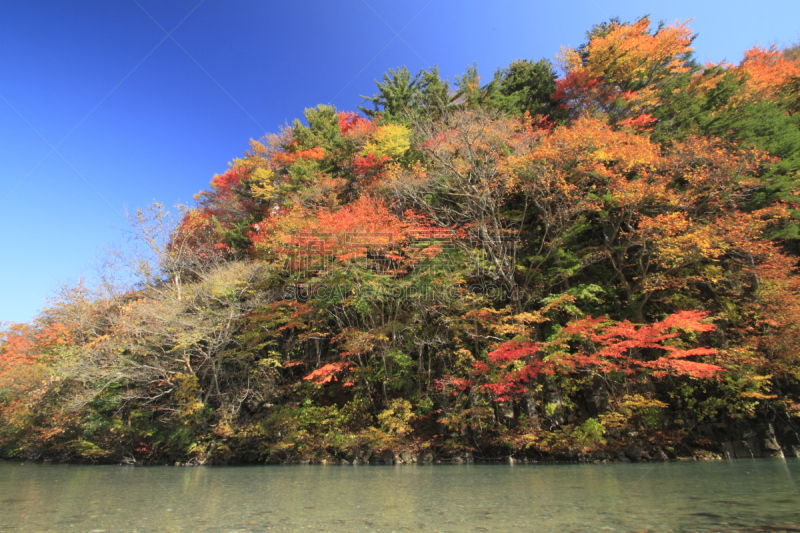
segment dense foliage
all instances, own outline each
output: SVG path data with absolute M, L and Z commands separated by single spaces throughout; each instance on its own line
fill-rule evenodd
M 685 23 L 653 28 L 647 17 L 633 23 L 609 22 L 592 28 L 584 45 L 558 54 L 560 74 L 549 61 L 515 61 L 484 85 L 475 66 L 456 79 L 453 90 L 436 69 L 413 75 L 405 68 L 388 72 L 360 115 L 320 104 L 282 132 L 254 142 L 174 222 L 159 204 L 132 215 L 134 256 L 115 255 L 104 285 L 66 288 L 32 324 L 7 325 L 0 339 L 0 455 L 7 457 L 140 462 L 278 462 L 290 460 L 358 460 L 402 454 L 424 457 L 580 456 L 635 444 L 679 455 L 718 446 L 695 429 L 703 423 L 777 416 L 795 429 L 800 413 L 800 279 L 797 275 L 797 180 L 800 169 L 800 61 L 795 49 L 753 48 L 740 64 L 697 65 L 692 59 L 692 33 Z M 121 264 L 135 271 L 137 284 L 121 291 L 111 278 Z

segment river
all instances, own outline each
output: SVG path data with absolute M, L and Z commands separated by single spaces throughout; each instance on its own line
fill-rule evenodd
M 238 467 L 141 467 L 0 463 L 0 532 L 157 532 L 370 531 L 493 532 L 548 531 L 687 532 L 800 531 L 800 459 L 635 464 L 537 465 L 258 466 Z

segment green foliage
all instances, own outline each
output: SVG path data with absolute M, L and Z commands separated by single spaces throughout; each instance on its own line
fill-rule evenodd
M 408 68 L 404 66 L 398 69 L 390 69 L 383 77 L 382 82 L 375 81 L 378 91 L 373 97 L 362 96 L 363 102 L 372 104 L 372 109 L 359 105 L 359 109 L 366 115 L 374 118 L 380 115 L 388 119 L 411 115 L 422 109 L 434 113 L 439 109 L 444 108 L 450 101 L 449 87 L 447 82 L 441 80 L 439 69 L 435 67 L 428 71 L 421 70 L 416 76 L 412 76 Z
M 308 126 L 303 125 L 301 121 L 296 119 L 293 123 L 292 130 L 293 136 L 303 150 L 317 147 L 321 147 L 330 152 L 344 144 L 341 138 L 335 106 L 321 104 L 314 108 L 305 109 L 304 115 Z
M 536 62 L 526 59 L 512 62 L 509 66 L 496 72 L 490 89 L 495 105 L 504 112 L 514 114 L 523 114 L 527 111 L 531 115 L 549 115 L 555 110 L 550 96 L 555 92 L 556 74 L 552 65 L 548 60 L 542 59 Z
M 605 440 L 603 438 L 604 428 L 600 422 L 594 418 L 590 418 L 578 426 L 577 426 L 573 432 L 573 437 L 578 445 L 585 448 L 595 446 L 601 444 L 605 444 Z

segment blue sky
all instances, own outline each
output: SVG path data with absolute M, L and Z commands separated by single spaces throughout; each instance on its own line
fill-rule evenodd
M 698 60 L 739 62 L 744 50 L 755 44 L 784 46 L 800 40 L 800 4 L 794 1 L 728 2 L 575 0 L 570 2 L 439 0 L 362 0 L 289 2 L 200 0 L 28 1 L 2 2 L 0 16 L 0 232 L 0 321 L 27 321 L 34 317 L 62 282 L 71 283 L 90 272 L 107 245 L 120 242 L 125 210 L 144 206 L 156 200 L 168 205 L 188 201 L 248 148 L 248 141 L 278 129 L 318 103 L 331 103 L 341 110 L 351 110 L 375 90 L 374 80 L 390 68 L 406 65 L 413 72 L 436 65 L 452 80 L 475 61 L 484 79 L 517 58 L 553 58 L 561 45 L 581 45 L 590 26 L 614 16 L 630 21 L 650 12 L 652 20 L 693 20 L 689 26 L 700 35 L 694 45 Z

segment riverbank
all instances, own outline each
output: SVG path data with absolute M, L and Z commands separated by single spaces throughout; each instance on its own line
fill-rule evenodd
M 699 425 L 676 445 L 664 444 L 664 432 L 635 432 L 615 438 L 608 436 L 602 446 L 546 453 L 532 449 L 510 451 L 498 449 L 471 450 L 465 449 L 454 451 L 440 444 L 437 450 L 428 442 L 404 442 L 392 447 L 373 448 L 363 445 L 344 446 L 338 449 L 322 448 L 311 450 L 306 455 L 289 453 L 256 455 L 259 449 L 264 453 L 264 443 L 231 438 L 211 442 L 202 450 L 185 459 L 138 454 L 134 452 L 98 452 L 98 448 L 66 442 L 61 446 L 40 450 L 40 457 L 20 454 L 16 457 L 0 456 L 0 459 L 73 464 L 111 464 L 156 466 L 249 465 L 380 465 L 403 464 L 558 464 L 647 463 L 705 461 L 732 459 L 787 458 L 800 457 L 800 445 L 792 428 L 761 420 L 745 422 L 738 420 L 727 423 L 717 422 Z M 147 451 L 145 444 L 140 442 L 140 450 Z M 81 450 L 89 450 L 84 456 L 79 454 Z M 698 442 L 707 445 L 701 449 Z

